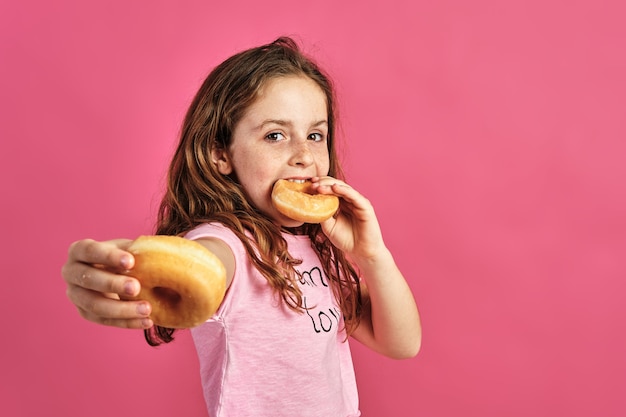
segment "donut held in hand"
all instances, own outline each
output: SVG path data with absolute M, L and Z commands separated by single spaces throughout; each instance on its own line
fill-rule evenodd
M 334 215 L 339 207 L 339 201 L 338 196 L 322 194 L 318 194 L 312 189 L 310 181 L 302 182 L 291 181 L 282 179 L 275 182 L 272 192 L 272 202 L 276 209 L 282 214 L 294 220 L 306 223 L 319 223 L 328 219 Z
M 141 282 L 141 290 L 138 296 L 126 299 L 149 301 L 152 308 L 151 319 L 157 325 L 169 328 L 190 328 L 202 324 L 216 312 L 224 297 L 226 284 L 226 270 L 219 258 L 199 243 L 181 237 L 157 235 L 159 236 L 140 236 L 126 249 L 135 257 L 135 266 L 126 273 Z

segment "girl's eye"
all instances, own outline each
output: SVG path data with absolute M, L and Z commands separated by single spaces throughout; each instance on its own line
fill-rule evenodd
M 309 135 L 309 139 L 314 141 L 319 142 L 324 140 L 324 136 L 320 133 L 313 133 Z
M 269 133 L 266 137 L 267 140 L 274 141 L 279 141 L 284 139 L 285 137 L 282 133 L 278 132 L 271 132 L 273 133 Z

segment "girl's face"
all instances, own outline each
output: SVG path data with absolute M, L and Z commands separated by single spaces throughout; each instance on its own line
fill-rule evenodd
M 305 76 L 286 76 L 270 80 L 262 88 L 258 97 L 246 111 L 243 117 L 235 126 L 230 146 L 224 151 L 214 150 L 212 157 L 222 175 L 235 174 L 252 204 L 280 225 L 288 227 L 295 227 L 301 224 L 282 215 L 271 204 L 271 190 L 277 179 L 306 180 L 316 176 L 327 176 L 329 171 L 328 132 L 328 115 L 325 94 L 315 82 Z

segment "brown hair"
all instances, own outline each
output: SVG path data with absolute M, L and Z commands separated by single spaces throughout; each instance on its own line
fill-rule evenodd
M 243 243 L 251 261 L 286 304 L 295 311 L 303 311 L 302 293 L 296 282 L 297 272 L 294 267 L 301 262 L 291 257 L 285 239 L 281 236 L 282 229 L 248 202 L 243 189 L 234 176 L 221 176 L 211 159 L 211 150 L 228 148 L 235 127 L 247 108 L 254 102 L 260 89 L 268 80 L 289 75 L 305 76 L 313 80 L 323 91 L 327 99 L 328 125 L 329 176 L 343 178 L 335 147 L 335 103 L 334 90 L 330 80 L 313 61 L 304 55 L 292 39 L 282 37 L 271 43 L 241 52 L 229 58 L 219 65 L 208 75 L 192 102 L 183 123 L 180 140 L 170 165 L 166 192 L 159 209 L 156 234 L 180 235 L 202 223 L 219 222 L 234 232 Z M 304 224 L 296 232 L 309 235 L 314 249 L 319 256 L 326 274 L 333 284 L 333 291 L 342 309 L 347 333 L 351 334 L 358 325 L 361 306 L 360 286 L 356 271 L 342 252 L 332 245 L 318 225 Z M 156 326 L 145 331 L 146 339 L 153 346 L 173 340 L 173 329 Z

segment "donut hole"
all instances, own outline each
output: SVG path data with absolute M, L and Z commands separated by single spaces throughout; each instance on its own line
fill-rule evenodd
M 181 295 L 177 292 L 169 288 L 161 287 L 155 287 L 151 290 L 156 298 L 173 307 L 179 304 L 182 300 Z

